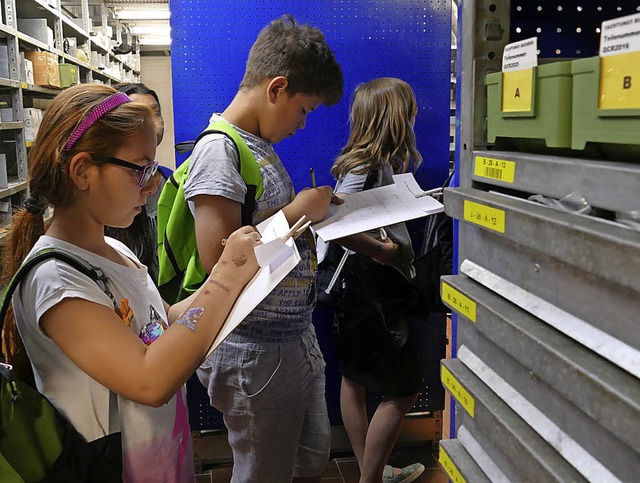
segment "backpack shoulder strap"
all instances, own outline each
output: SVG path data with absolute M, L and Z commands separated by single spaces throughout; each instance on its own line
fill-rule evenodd
M 210 134 L 215 133 L 223 134 L 234 143 L 240 162 L 240 173 L 247 186 L 255 186 L 254 200 L 259 199 L 263 192 L 262 179 L 258 164 L 255 157 L 246 143 L 237 131 L 228 122 L 220 120 L 212 123 L 200 134 L 193 144 L 193 148 L 204 137 Z
M 83 259 L 71 253 L 62 250 L 58 248 L 46 248 L 37 252 L 26 260 L 20 267 L 13 277 L 2 295 L 0 313 L 0 333 L 2 330 L 5 318 L 13 294 L 18 285 L 35 266 L 48 259 L 54 258 L 63 261 L 90 278 L 95 281 L 104 293 L 108 295 L 117 309 L 117 302 L 107 286 L 108 277 L 105 276 L 101 269 L 95 267 Z
M 378 180 L 378 176 L 380 172 L 380 170 L 373 170 L 369 171 L 363 187 L 363 191 L 367 190 L 372 189 Z

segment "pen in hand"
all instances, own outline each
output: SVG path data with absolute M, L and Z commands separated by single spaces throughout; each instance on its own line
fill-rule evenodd
M 311 184 L 312 188 L 316 188 L 317 187 L 316 182 L 314 169 L 311 166 L 310 170 Z

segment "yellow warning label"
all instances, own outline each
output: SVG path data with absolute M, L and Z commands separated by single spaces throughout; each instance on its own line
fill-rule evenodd
M 623 54 L 603 57 L 600 60 L 600 77 L 599 108 L 604 109 L 636 109 L 640 108 L 640 52 L 631 52 Z
M 512 161 L 502 160 L 480 156 L 476 156 L 474 161 L 474 175 L 492 179 L 509 183 L 513 183 L 515 178 L 516 163 Z
M 27 83 L 22 82 L 21 85 L 22 89 L 27 89 L 28 87 Z
M 476 322 L 476 303 L 446 283 L 442 282 L 441 294 L 443 302 L 454 310 L 473 322 Z
M 533 98 L 532 94 L 533 90 L 533 69 L 525 69 L 515 71 L 503 72 L 502 83 L 503 90 L 502 95 L 502 112 L 528 112 L 533 110 L 532 102 Z
M 446 471 L 449 478 L 453 483 L 466 483 L 466 481 L 457 468 L 451 459 L 442 446 L 441 446 L 439 450 L 439 462 L 445 471 Z
M 475 402 L 473 398 L 444 365 L 441 365 L 441 380 L 444 386 L 458 402 L 467 412 L 472 417 L 474 417 L 474 408 Z
M 463 213 L 464 220 L 484 227 L 500 233 L 505 233 L 506 217 L 505 211 L 487 206 L 466 200 L 465 199 Z

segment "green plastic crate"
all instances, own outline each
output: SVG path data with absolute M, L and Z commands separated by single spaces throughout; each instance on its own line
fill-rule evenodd
M 495 143 L 497 138 L 511 138 L 517 146 L 519 140 L 543 140 L 546 146 L 550 148 L 569 148 L 571 144 L 571 114 L 572 90 L 571 61 L 565 61 L 540 65 L 533 68 L 532 109 L 526 112 L 503 112 L 502 108 L 503 78 L 503 72 L 490 73 L 486 75 L 487 95 L 487 134 L 489 143 Z
M 78 84 L 78 66 L 71 64 L 59 64 L 59 69 L 61 85 L 62 88 L 66 88 Z
M 640 161 L 640 109 L 602 109 L 598 106 L 600 91 L 600 57 L 592 57 L 572 61 L 572 70 L 574 82 L 573 93 L 573 113 L 572 148 L 578 150 L 584 149 L 588 143 L 597 143 L 597 148 L 604 156 L 612 159 L 631 160 Z

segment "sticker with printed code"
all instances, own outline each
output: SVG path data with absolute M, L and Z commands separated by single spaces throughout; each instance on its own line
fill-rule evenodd
M 441 380 L 445 389 L 447 389 L 456 400 L 467 412 L 472 417 L 474 417 L 475 402 L 473 398 L 463 386 L 458 381 L 444 365 L 441 368 Z
M 442 281 L 441 296 L 443 302 L 457 312 L 473 322 L 476 322 L 476 303 L 446 283 Z
M 509 183 L 513 183 L 515 178 L 516 162 L 480 156 L 476 156 L 474 162 L 474 175 Z
M 450 480 L 454 483 L 466 483 L 466 481 L 442 446 L 441 445 L 439 452 L 439 462 L 443 468 L 446 472 Z
M 490 207 L 485 205 L 465 200 L 464 203 L 464 220 L 503 234 L 505 231 L 506 219 L 506 215 L 504 211 L 499 209 Z

